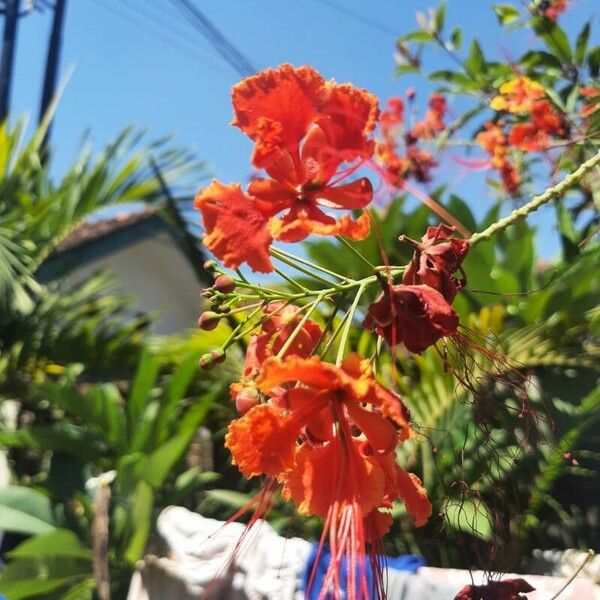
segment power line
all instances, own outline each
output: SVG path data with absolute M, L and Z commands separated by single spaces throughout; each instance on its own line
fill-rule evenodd
M 180 43 L 179 40 L 175 40 L 158 28 L 155 22 L 151 22 L 150 28 L 144 23 L 119 9 L 129 5 L 125 4 L 120 4 L 118 9 L 116 5 L 111 4 L 107 4 L 102 0 L 95 0 L 98 5 L 153 37 L 153 39 L 159 38 L 167 45 L 183 54 L 190 59 L 195 60 L 212 69 L 222 71 L 218 66 L 195 53 L 196 47 L 193 51 Z
M 333 10 L 359 22 L 364 25 L 368 25 L 375 29 L 392 36 L 397 37 L 399 33 L 386 25 L 370 18 L 366 16 L 353 11 L 331 0 L 315 0 L 318 2 L 328 7 Z
M 172 34 L 179 40 L 185 41 L 195 48 L 200 45 L 207 51 L 209 47 L 206 41 L 197 37 L 186 20 L 182 20 L 179 11 L 174 11 L 167 6 L 162 6 L 161 4 L 149 3 L 145 0 L 140 0 L 141 6 L 134 0 L 129 0 L 121 6 L 125 6 L 138 13 L 147 21 L 157 26 L 159 25 Z
M 211 45 L 221 56 L 240 76 L 245 77 L 255 72 L 256 70 L 247 58 L 229 42 L 204 14 L 189 0 L 170 0 L 183 13 L 190 23 Z

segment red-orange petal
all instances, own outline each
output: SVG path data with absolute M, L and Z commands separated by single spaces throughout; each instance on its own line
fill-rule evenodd
M 371 202 L 373 195 L 373 190 L 371 182 L 368 178 L 364 177 L 348 183 L 337 186 L 326 186 L 317 194 L 318 200 L 326 199 L 331 204 L 333 208 L 341 208 L 351 210 L 363 208 Z
M 263 475 L 276 477 L 292 466 L 295 445 L 299 429 L 292 417 L 284 415 L 281 411 L 270 405 L 262 404 L 252 408 L 243 416 L 231 422 L 225 438 L 225 446 L 231 451 L 232 461 L 246 478 Z
M 343 160 L 351 160 L 357 157 L 370 158 L 374 149 L 374 142 L 367 139 L 368 134 L 376 127 L 379 116 L 378 100 L 375 96 L 350 84 L 343 84 L 339 85 L 332 82 L 327 82 L 326 86 L 329 90 L 328 99 L 323 111 L 326 116 L 320 120 L 319 124 L 325 131 L 330 145 L 340 153 Z
M 425 524 L 431 515 L 432 511 L 432 506 L 427 496 L 427 492 L 423 486 L 421 481 L 416 475 L 405 471 L 398 466 L 397 469 L 397 494 L 399 498 L 403 500 L 407 511 L 414 519 L 416 528 Z
M 322 362 L 320 358 L 315 356 L 306 359 L 296 356 L 288 356 L 285 361 L 274 357 L 266 360 L 257 381 L 257 385 L 260 390 L 266 393 L 271 389 L 285 383 L 300 381 L 309 386 L 322 390 L 333 389 L 340 386 L 343 374 L 338 368 L 331 364 Z
M 297 450 L 294 468 L 285 475 L 284 497 L 291 498 L 298 507 L 299 512 L 309 515 L 316 515 L 326 518 L 332 505 L 337 502 L 339 507 L 338 516 L 345 505 L 357 505 L 365 515 L 380 506 L 384 495 L 384 473 L 374 460 L 361 456 L 355 446 L 356 442 L 352 440 L 349 446 L 343 446 L 338 438 L 334 438 L 324 446 L 312 447 L 305 443 Z
M 299 142 L 305 136 L 310 124 L 314 122 L 318 115 L 325 96 L 324 80 L 321 75 L 309 66 L 296 68 L 288 64 L 284 64 L 276 69 L 267 69 L 245 79 L 232 87 L 232 99 L 235 115 L 232 124 L 238 127 L 255 142 L 254 164 L 258 167 L 264 167 L 279 150 L 285 150 L 293 154 L 297 153 Z
M 202 214 L 206 233 L 203 240 L 204 245 L 229 268 L 236 268 L 245 262 L 255 271 L 269 273 L 274 270 L 269 255 L 269 248 L 273 240 L 268 229 L 268 217 L 259 210 L 254 199 L 243 192 L 238 184 L 226 185 L 214 180 L 209 186 L 198 193 L 194 205 Z
M 342 235 L 353 240 L 361 240 L 366 238 L 370 231 L 370 216 L 365 212 L 355 220 L 350 215 L 344 215 L 337 221 L 331 218 L 332 223 L 324 223 L 322 219 L 311 218 L 307 211 L 299 210 L 294 213 L 294 218 L 272 219 L 270 223 L 270 233 L 276 239 L 287 242 L 294 242 L 303 240 L 311 234 L 331 236 Z

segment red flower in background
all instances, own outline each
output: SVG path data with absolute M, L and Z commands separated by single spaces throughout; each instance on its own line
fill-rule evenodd
M 307 66 L 296 68 L 284 64 L 277 69 L 269 69 L 247 78 L 234 86 L 232 96 L 235 115 L 233 123 L 254 141 L 252 164 L 267 171 L 269 178 L 256 178 L 248 185 L 248 194 L 243 194 L 238 186 L 228 186 L 214 182 L 196 196 L 195 206 L 202 212 L 207 233 L 204 244 L 229 267 L 236 268 L 245 261 L 255 270 L 265 272 L 273 270 L 268 255 L 268 249 L 273 239 L 291 242 L 303 240 L 311 233 L 326 235 L 344 235 L 353 239 L 362 239 L 369 234 L 369 217 L 365 213 L 355 221 L 346 214 L 338 222 L 322 209 L 363 209 L 372 200 L 372 185 L 365 177 L 346 183 L 341 183 L 354 168 L 338 173 L 341 163 L 355 163 L 371 158 L 375 143 L 367 138 L 374 128 L 378 117 L 377 99 L 372 95 L 351 85 L 325 81 L 315 70 Z M 251 229 L 245 219 L 250 217 Z M 284 212 L 281 218 L 274 217 Z
M 424 119 L 415 124 L 412 130 L 405 134 L 402 138 L 395 129 L 404 125 L 404 102 L 399 98 L 393 98 L 389 100 L 386 108 L 380 115 L 380 128 L 384 139 L 376 145 L 376 157 L 385 170 L 387 183 L 397 188 L 402 188 L 406 179 L 412 178 L 420 182 L 427 182 L 431 180 L 431 169 L 439 165 L 430 152 L 418 147 L 418 140 L 423 139 L 427 140 L 434 137 L 446 128 L 444 118 L 447 111 L 447 100 L 439 94 L 432 94 L 429 99 L 429 107 Z M 398 144 L 403 138 L 405 146 L 405 155 L 400 155 L 398 151 Z
M 524 594 L 536 590 L 522 578 L 515 578 L 502 581 L 490 581 L 485 585 L 481 586 L 471 585 L 465 586 L 457 595 L 454 600 L 528 600 Z
M 423 120 L 415 124 L 409 135 L 413 140 L 424 139 L 430 139 L 445 129 L 444 117 L 447 111 L 447 102 L 444 96 L 437 94 L 432 94 L 429 99 L 428 106 L 428 110 Z
M 546 0 L 541 2 L 542 5 L 541 10 L 542 14 L 548 18 L 554 21 L 558 18 L 558 16 L 568 8 L 569 4 L 569 0 Z

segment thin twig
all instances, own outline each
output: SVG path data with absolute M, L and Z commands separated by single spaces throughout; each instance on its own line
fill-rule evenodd
M 528 216 L 528 215 L 553 199 L 561 195 L 572 185 L 578 182 L 583 176 L 600 163 L 600 150 L 596 155 L 586 161 L 575 171 L 567 176 L 560 182 L 534 198 L 522 207 L 514 211 L 509 215 L 493 224 L 483 231 L 472 235 L 469 240 L 472 245 L 482 241 L 488 241 L 496 234 Z
M 555 600 L 573 581 L 578 575 L 585 566 L 594 555 L 595 554 L 593 550 L 589 549 L 585 558 L 581 565 L 578 568 L 569 578 L 560 590 L 555 594 L 549 600 Z

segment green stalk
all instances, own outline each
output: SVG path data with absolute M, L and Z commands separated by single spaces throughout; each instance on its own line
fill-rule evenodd
M 286 341 L 276 356 L 279 358 L 283 357 L 295 339 L 310 316 L 314 311 L 318 305 L 322 300 L 323 300 L 324 296 L 317 296 L 314 301 L 300 310 L 306 310 L 306 312 L 290 336 Z
M 335 237 L 365 263 L 372 269 L 374 270 L 376 267 L 353 246 L 343 236 L 339 235 Z
M 576 183 L 588 172 L 600 163 L 600 150 L 596 155 L 586 161 L 575 171 L 567 176 L 559 183 L 549 188 L 541 194 L 533 198 L 531 201 L 520 208 L 515 210 L 506 217 L 493 224 L 483 231 L 472 235 L 469 240 L 472 245 L 482 241 L 489 241 L 493 236 L 519 221 L 523 219 L 546 203 L 561 195 L 572 185 Z
M 338 347 L 338 351 L 336 359 L 336 365 L 340 365 L 343 359 L 346 345 L 353 318 L 358 306 L 361 297 L 368 284 L 365 283 L 361 283 L 356 293 L 356 295 L 348 313 L 348 317 L 343 330 L 341 339 Z

